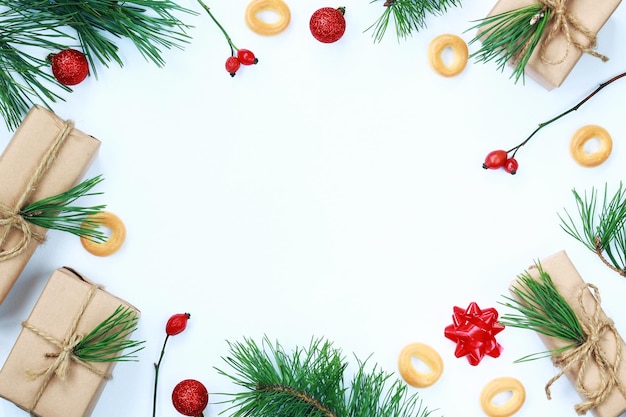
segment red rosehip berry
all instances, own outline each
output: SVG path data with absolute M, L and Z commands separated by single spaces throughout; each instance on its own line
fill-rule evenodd
M 62 84 L 70 86 L 72 85 L 76 85 L 83 81 L 89 74 L 89 65 L 86 57 L 81 51 L 69 48 L 61 51 L 55 54 L 50 54 L 47 58 L 51 65 L 52 72 L 57 81 Z
M 323 43 L 332 43 L 337 41 L 343 36 L 346 29 L 346 21 L 344 16 L 345 12 L 345 7 L 340 7 L 336 8 L 330 7 L 322 7 L 314 12 L 311 17 L 309 24 L 310 30 L 314 38 Z
M 231 56 L 226 59 L 225 67 L 227 71 L 232 76 L 230 77 L 234 77 L 237 71 L 240 67 L 241 62 L 240 61 L 236 56 Z
M 485 169 L 497 169 L 503 167 L 508 157 L 506 151 L 502 150 L 496 150 L 489 153 L 486 157 L 484 162 L 482 166 Z
M 239 49 L 237 52 L 237 57 L 242 65 L 250 65 L 257 64 L 258 60 L 255 56 L 255 55 L 252 51 L 245 49 Z
M 507 159 L 504 165 L 504 170 L 508 173 L 515 175 L 518 169 L 518 164 L 517 160 L 513 158 L 508 158 L 510 159 Z
M 180 413 L 186 416 L 197 417 L 203 416 L 203 412 L 207 406 L 209 396 L 206 387 L 199 381 L 192 379 L 187 379 L 178 383 L 174 388 L 172 394 L 172 402 L 175 409 Z
M 180 314 L 175 314 L 169 318 L 166 324 L 166 334 L 169 336 L 177 335 L 186 329 L 187 323 L 190 318 L 190 313 L 178 313 Z

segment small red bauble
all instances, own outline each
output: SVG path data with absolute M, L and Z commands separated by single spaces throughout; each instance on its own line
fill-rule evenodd
M 175 409 L 180 413 L 186 416 L 197 417 L 203 416 L 203 413 L 208 404 L 208 400 L 209 396 L 206 387 L 199 381 L 192 379 L 187 379 L 178 383 L 173 390 L 172 395 L 172 402 Z
M 250 65 L 257 64 L 258 60 L 253 52 L 249 50 L 245 49 L 239 49 L 237 52 L 237 57 L 241 64 L 246 65 Z
M 315 11 L 310 18 L 310 30 L 314 38 L 323 43 L 332 43 L 338 41 L 343 35 L 346 29 L 345 12 L 345 7 L 334 8 L 330 7 L 324 7 Z
M 485 169 L 498 169 L 504 166 L 504 165 L 507 160 L 507 152 L 504 150 L 494 150 L 487 155 L 484 162 L 482 166 Z
M 180 314 L 175 314 L 171 316 L 168 320 L 166 324 L 166 334 L 170 336 L 176 335 L 180 333 L 186 329 L 187 323 L 190 318 L 190 313 L 178 313 Z
M 61 51 L 55 54 L 48 55 L 48 60 L 51 64 L 52 73 L 59 83 L 70 86 L 72 85 L 76 85 L 83 81 L 89 74 L 89 65 L 86 57 L 81 51 L 69 48 Z
M 225 65 L 226 70 L 231 76 L 233 78 L 240 67 L 241 62 L 240 61 L 236 56 L 231 56 L 227 58 Z
M 507 159 L 504 165 L 504 170 L 508 173 L 515 175 L 518 169 L 518 164 L 517 160 L 513 158 L 508 158 L 510 159 Z

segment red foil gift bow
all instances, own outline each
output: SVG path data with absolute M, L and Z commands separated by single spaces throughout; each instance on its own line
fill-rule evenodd
M 490 356 L 496 358 L 500 356 L 503 347 L 496 341 L 495 336 L 506 328 L 498 322 L 498 312 L 493 308 L 489 308 L 482 310 L 475 302 L 471 302 L 466 310 L 455 306 L 452 314 L 453 324 L 446 326 L 444 333 L 445 337 L 457 343 L 455 351 L 455 356 L 459 358 L 463 356 L 467 357 L 469 363 L 473 366 L 478 365 L 484 356 Z

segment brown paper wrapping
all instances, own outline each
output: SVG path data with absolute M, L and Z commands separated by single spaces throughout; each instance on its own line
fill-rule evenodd
M 43 417 L 86 417 L 91 414 L 108 379 L 101 376 L 72 360 L 66 378 L 62 380 L 54 375 L 43 389 L 43 394 L 32 410 L 33 402 L 43 384 L 43 376 L 31 381 L 26 376 L 27 370 L 40 370 L 49 367 L 55 358 L 46 357 L 46 354 L 57 353 L 59 349 L 29 329 L 23 328 L 6 361 L 0 372 L 0 397 L 7 399 L 33 415 Z M 94 284 L 69 268 L 61 268 L 54 271 L 29 317 L 27 323 L 47 333 L 58 341 L 63 341 L 68 335 L 69 330 L 77 316 L 80 316 L 77 333 L 85 335 L 114 312 L 120 305 L 133 308 L 139 318 L 139 311 L 124 301 L 99 288 L 87 305 L 83 315 L 79 314 L 82 305 Z M 103 374 L 110 376 L 116 362 L 89 363 Z
M 575 312 L 579 320 L 583 321 L 584 314 L 579 303 L 578 298 L 581 288 L 585 288 L 583 295 L 582 304 L 589 315 L 593 313 L 597 307 L 600 311 L 600 319 L 606 319 L 607 317 L 601 308 L 567 255 L 565 251 L 561 251 L 544 259 L 539 262 L 544 271 L 550 276 L 558 291 Z M 620 361 L 618 378 L 622 385 L 626 386 L 626 346 L 622 338 L 618 335 L 616 340 L 612 332 L 604 332 L 601 337 L 601 346 L 611 363 L 615 363 L 617 346 L 621 345 L 622 352 Z M 626 399 L 615 387 L 603 403 L 602 403 L 590 411 L 597 417 L 617 417 L 626 411 Z M 594 361 L 589 361 L 585 371 L 584 386 L 588 389 L 594 389 L 600 385 L 600 375 L 599 368 Z M 561 340 L 540 334 L 539 336 L 548 349 L 560 348 L 569 344 Z M 574 366 L 565 375 L 575 388 L 580 367 Z M 533 265 L 528 271 L 529 275 L 537 280 L 539 276 L 537 268 Z M 585 399 L 581 393 L 581 398 Z
M 539 44 L 535 49 L 525 68 L 525 74 L 533 79 L 547 90 L 551 90 L 561 85 L 579 60 L 582 55 L 581 51 L 572 45 L 568 47 L 565 35 L 559 32 L 552 40 L 546 51 L 546 58 L 554 62 L 559 62 L 567 51 L 567 56 L 563 62 L 556 64 L 545 63 L 539 55 Z M 566 2 L 567 10 L 571 13 L 592 33 L 597 34 L 619 5 L 622 0 L 570 0 Z M 499 0 L 487 16 L 491 16 L 522 7 L 537 3 L 537 0 Z M 589 46 L 589 41 L 581 34 L 575 30 L 571 30 L 572 37 L 585 46 Z M 544 39 L 551 26 L 547 25 L 544 35 Z
M 36 168 L 62 128 L 64 121 L 53 113 L 40 106 L 35 106 L 28 113 L 0 156 L 0 203 L 12 208 L 17 204 Z M 62 146 L 57 156 L 48 169 L 26 203 L 31 203 L 66 191 L 78 184 L 97 155 L 100 144 L 99 140 L 76 129 L 73 129 Z M 36 249 L 39 242 L 33 240 L 18 256 L 0 262 L 0 304 L 4 300 Z M 9 234 L 0 250 L 5 251 L 13 248 L 22 237 L 22 233 L 14 229 Z M 32 225 L 34 231 L 45 235 L 46 229 Z M 3 232 L 4 226 L 0 226 L 0 233 Z

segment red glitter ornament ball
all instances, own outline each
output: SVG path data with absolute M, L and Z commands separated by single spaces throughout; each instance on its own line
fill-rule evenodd
M 174 408 L 180 413 L 186 416 L 197 417 L 202 417 L 204 411 L 208 404 L 208 400 L 209 396 L 206 387 L 199 381 L 192 379 L 187 379 L 178 383 L 173 390 L 172 395 L 172 400 Z
M 346 29 L 346 21 L 344 16 L 345 12 L 345 7 L 334 8 L 332 7 L 324 7 L 315 11 L 310 18 L 310 30 L 314 38 L 323 43 L 332 43 L 338 41 L 343 35 Z
M 51 54 L 48 56 L 48 60 L 51 64 L 52 73 L 59 83 L 70 86 L 79 84 L 81 82 L 89 75 L 89 66 L 85 55 L 80 51 L 73 49 L 65 49 L 55 54 Z

